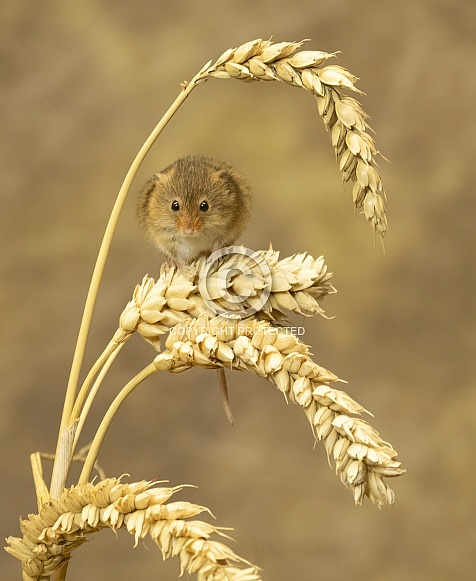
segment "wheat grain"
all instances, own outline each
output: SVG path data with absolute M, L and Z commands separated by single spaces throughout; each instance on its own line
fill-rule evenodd
M 211 319 L 206 315 L 202 315 L 197 319 L 189 319 L 171 329 L 165 344 L 166 350 L 155 358 L 154 363 L 158 371 L 181 372 L 196 366 L 208 369 L 222 367 L 239 370 L 247 370 L 272 381 L 285 397 L 301 407 L 309 420 L 316 440 L 323 440 L 329 458 L 334 460 L 337 473 L 344 484 L 351 490 L 356 504 L 362 504 L 365 496 L 378 506 L 394 503 L 394 493 L 384 482 L 383 477 L 400 475 L 404 472 L 400 462 L 396 460 L 397 454 L 368 422 L 355 416 L 367 411 L 343 391 L 332 388 L 327 384 L 339 380 L 333 373 L 315 363 L 311 358 L 307 347 L 296 337 L 272 326 L 267 321 L 249 320 L 232 320 L 219 317 Z
M 133 300 L 127 305 L 123 320 L 133 320 L 140 334 L 160 351 L 160 338 L 169 331 L 165 344 L 166 350 L 155 359 L 156 370 L 182 372 L 194 366 L 209 368 L 225 367 L 251 371 L 262 377 L 270 379 L 285 396 L 303 408 L 317 440 L 324 440 L 328 457 L 333 459 L 341 480 L 352 492 L 356 503 L 361 504 L 365 495 L 376 505 L 391 504 L 394 500 L 393 492 L 383 481 L 383 476 L 395 476 L 403 473 L 395 451 L 383 441 L 375 430 L 361 418 L 351 416 L 365 411 L 344 392 L 329 387 L 328 383 L 338 380 L 334 374 L 313 362 L 305 345 L 284 330 L 273 327 L 264 318 L 279 319 L 286 309 L 300 312 L 305 299 L 314 301 L 307 313 L 323 313 L 312 293 L 320 299 L 334 290 L 330 283 L 330 277 L 322 257 L 316 260 L 305 254 L 296 255 L 279 261 L 279 254 L 272 250 L 260 254 L 266 261 L 271 273 L 271 293 L 262 310 L 250 319 L 209 318 L 210 311 L 204 303 L 197 291 L 196 281 L 204 262 L 194 263 L 185 274 L 170 266 L 164 266 L 157 282 L 147 276 L 136 288 Z M 215 274 L 230 268 L 229 260 L 236 260 L 225 256 L 222 262 L 217 263 Z M 263 290 L 258 272 L 251 279 L 257 290 Z M 250 268 L 260 268 L 258 261 Z
M 183 486 L 171 487 L 156 487 L 154 482 L 123 483 L 118 479 L 110 478 L 95 484 L 89 483 L 72 487 L 63 491 L 59 499 L 44 503 L 37 515 L 31 514 L 19 524 L 24 538 L 8 537 L 6 551 L 22 561 L 23 579 L 31 581 L 47 579 L 70 559 L 71 553 L 94 533 L 107 528 L 114 530 L 124 528 L 135 537 L 135 545 L 148 534 L 161 550 L 164 559 L 178 555 L 182 573 L 197 573 L 198 580 L 260 581 L 259 571 L 247 561 L 238 556 L 223 543 L 209 539 L 213 535 L 227 536 L 218 528 L 205 522 L 190 519 L 203 512 L 209 512 L 207 508 L 183 501 L 166 503 Z
M 136 330 L 160 351 L 160 339 L 173 326 L 191 317 L 197 317 L 204 313 L 211 315 L 216 314 L 204 300 L 199 290 L 199 279 L 206 279 L 207 284 L 212 285 L 215 278 L 228 279 L 227 290 L 239 299 L 244 287 L 250 294 L 238 302 L 217 299 L 221 307 L 239 315 L 255 303 L 263 292 L 263 259 L 269 269 L 269 297 L 254 316 L 265 320 L 278 321 L 286 318 L 286 310 L 309 316 L 316 314 L 325 315 L 320 303 L 325 296 L 336 291 L 330 282 L 332 274 L 328 272 L 323 256 L 316 259 L 305 253 L 295 255 L 279 260 L 279 252 L 271 250 L 256 252 L 257 258 L 247 262 L 247 257 L 239 252 L 228 254 L 208 268 L 205 259 L 201 259 L 182 271 L 170 265 L 163 265 L 157 281 L 147 275 L 136 288 L 132 299 L 126 306 L 120 317 L 119 328 L 112 341 L 122 343 L 128 335 Z M 233 266 L 233 275 L 227 277 Z
M 273 327 L 267 319 L 281 319 L 286 309 L 301 313 L 304 304 L 309 305 L 307 314 L 323 313 L 317 301 L 334 290 L 322 256 L 316 260 L 303 253 L 279 260 L 279 253 L 271 249 L 257 254 L 266 261 L 270 271 L 270 294 L 261 311 L 247 319 L 215 317 L 210 320 L 210 311 L 198 292 L 197 280 L 205 264 L 202 259 L 185 271 L 179 271 L 173 266 L 163 264 L 158 281 L 146 276 L 136 288 L 120 319 L 123 325 L 116 334 L 132 333 L 134 328 L 160 352 L 162 337 L 168 332 L 164 352 L 156 357 L 154 364 L 156 371 L 182 372 L 195 366 L 211 369 L 223 367 L 250 371 L 273 382 L 285 397 L 303 408 L 317 440 L 323 440 L 329 458 L 333 460 L 341 480 L 351 490 L 356 503 L 361 504 L 366 495 L 376 505 L 392 504 L 394 500 L 393 491 L 383 482 L 383 477 L 401 475 L 403 471 L 394 451 L 365 420 L 355 416 L 366 411 L 344 392 L 332 388 L 327 384 L 338 380 L 336 375 L 313 362 L 307 346 L 285 329 Z M 247 281 L 250 288 L 262 293 L 263 288 L 259 270 L 262 266 L 259 260 L 249 262 L 249 256 L 238 256 L 250 268 Z M 230 270 L 230 260 L 236 271 L 237 258 L 225 255 L 215 266 L 214 274 Z
M 346 95 L 345 91 L 361 93 L 354 85 L 358 78 L 343 67 L 336 65 L 323 66 L 331 57 L 335 57 L 337 53 L 328 53 L 320 51 L 297 51 L 304 42 L 285 42 L 274 44 L 269 41 L 257 39 L 234 49 L 227 50 L 215 63 L 203 68 L 200 76 L 201 80 L 211 77 L 222 79 L 235 78 L 245 81 L 280 81 L 310 91 L 316 99 L 318 110 L 331 137 L 337 160 L 344 182 L 350 181 L 353 185 L 353 201 L 356 208 L 361 210 L 382 238 L 388 229 L 384 200 L 385 196 L 380 175 L 375 157 L 378 153 L 373 139 L 368 133 L 367 115 L 358 101 Z

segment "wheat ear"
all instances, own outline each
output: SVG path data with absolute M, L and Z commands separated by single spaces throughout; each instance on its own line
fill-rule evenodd
M 333 460 L 340 479 L 352 492 L 355 503 L 361 505 L 365 496 L 378 506 L 394 503 L 394 494 L 384 481 L 384 477 L 397 476 L 404 473 L 395 451 L 367 421 L 356 417 L 366 410 L 346 393 L 331 387 L 328 383 L 338 381 L 338 377 L 312 360 L 307 346 L 285 330 L 273 327 L 267 321 L 214 318 L 204 314 L 197 318 L 183 320 L 171 329 L 165 343 L 165 350 L 120 392 L 108 411 L 93 441 L 81 474 L 80 483 L 86 483 L 89 478 L 105 434 L 116 412 L 124 399 L 147 377 L 157 371 L 183 372 L 194 366 L 210 369 L 225 368 L 250 371 L 273 382 L 286 398 L 300 406 L 306 414 L 316 439 L 324 441 L 329 460 Z
M 344 484 L 351 490 L 356 504 L 362 504 L 365 495 L 378 506 L 394 503 L 394 493 L 384 482 L 383 477 L 398 476 L 404 473 L 400 462 L 396 461 L 397 454 L 369 423 L 356 416 L 366 410 L 346 393 L 329 386 L 330 382 L 339 380 L 333 373 L 315 363 L 311 358 L 307 347 L 297 337 L 271 326 L 268 322 L 248 320 L 242 321 L 219 318 L 209 319 L 205 314 L 200 317 L 183 322 L 172 329 L 165 343 L 166 350 L 155 358 L 157 368 L 177 372 L 184 371 L 193 366 L 208 368 L 219 367 L 250 371 L 273 382 L 283 395 L 301 407 L 307 416 L 317 440 L 324 440 L 328 458 L 334 460 L 337 473 Z
M 263 293 L 263 286 L 268 285 L 269 297 L 253 316 L 261 320 L 280 321 L 286 319 L 288 310 L 305 316 L 324 315 L 321 302 L 328 295 L 336 292 L 330 281 L 332 277 L 322 256 L 315 259 L 307 253 L 298 254 L 279 260 L 279 252 L 274 250 L 257 251 L 252 260 L 240 253 L 237 246 L 237 252 L 229 254 L 208 268 L 204 258 L 192 264 L 183 272 L 168 264 L 163 265 L 158 280 L 146 276 L 136 288 L 132 299 L 127 305 L 120 317 L 118 334 L 132 333 L 135 329 L 159 351 L 161 338 L 173 326 L 189 318 L 207 314 L 211 316 L 217 313 L 204 301 L 198 281 L 206 279 L 206 283 L 211 287 L 210 294 L 214 304 L 232 312 L 238 308 L 238 313 L 254 305 L 254 301 Z M 232 265 L 239 266 L 228 279 L 227 291 L 234 297 L 240 298 L 241 302 L 229 302 L 214 294 L 214 280 L 225 279 L 225 274 L 230 272 Z M 266 263 L 269 274 L 267 280 L 263 272 L 263 259 Z M 241 294 L 245 287 L 249 296 L 241 300 Z
M 285 42 L 274 44 L 268 40 L 256 39 L 234 49 L 229 49 L 213 64 L 202 73 L 202 78 L 211 77 L 222 79 L 234 78 L 244 81 L 278 81 L 310 91 L 314 96 L 317 102 L 318 111 L 331 138 L 342 176 L 345 182 L 350 181 L 353 185 L 353 201 L 356 208 L 361 210 L 381 237 L 385 235 L 387 228 L 387 223 L 382 182 L 375 157 L 378 153 L 373 139 L 368 133 L 367 115 L 358 101 L 346 95 L 345 91 L 361 93 L 354 84 L 358 79 L 346 69 L 337 65 L 321 66 L 338 53 L 328 53 L 320 51 L 304 51 L 296 52 L 304 42 Z
M 201 513 L 210 511 L 205 507 L 183 501 L 166 502 L 184 486 L 170 487 L 157 487 L 155 482 L 122 483 L 119 479 L 110 478 L 95 484 L 90 483 L 74 486 L 63 491 L 58 499 L 44 502 L 37 515 L 31 513 L 26 520 L 21 520 L 19 524 L 24 537 L 8 537 L 6 551 L 22 561 L 23 581 L 36 581 L 49 579 L 52 574 L 59 571 L 67 564 L 73 551 L 97 532 L 106 528 L 116 531 L 122 528 L 134 536 L 136 546 L 146 535 L 150 536 L 160 549 L 164 560 L 172 556 L 178 556 L 182 573 L 196 573 L 199 580 L 260 581 L 258 569 L 236 554 L 227 546 L 211 538 L 214 534 L 229 538 L 219 528 L 204 522 L 191 519 Z

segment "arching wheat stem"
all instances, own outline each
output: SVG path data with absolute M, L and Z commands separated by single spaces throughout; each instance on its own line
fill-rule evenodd
M 79 479 L 77 484 L 85 484 L 88 480 L 93 469 L 102 443 L 109 427 L 115 415 L 121 404 L 130 393 L 143 381 L 152 374 L 157 371 L 157 366 L 153 363 L 147 366 L 132 379 L 128 383 L 118 394 L 108 409 L 96 433 L 88 453 Z
M 127 173 L 119 192 L 111 213 L 99 251 L 85 305 L 69 380 L 61 425 L 67 422 L 73 406 L 73 400 L 76 389 L 93 311 L 99 286 L 114 233 L 123 205 L 133 180 L 142 162 L 155 141 L 177 110 L 199 81 L 198 74 L 189 84 L 185 86 L 170 108 L 157 125 L 139 151 Z
M 136 156 L 124 180 L 112 210 L 105 232 L 96 261 L 86 300 L 68 382 L 60 426 L 60 434 L 58 440 L 59 445 L 62 430 L 71 420 L 71 416 L 86 344 L 98 291 L 115 229 L 124 203 L 135 175 L 146 155 L 161 132 L 190 93 L 200 82 L 200 72 L 183 89 L 172 105 L 154 129 Z M 60 478 L 64 486 L 66 482 L 66 474 L 62 474 Z M 56 460 L 54 469 L 58 470 Z
M 125 343 L 121 343 L 109 356 L 98 375 L 98 376 L 91 389 L 81 410 L 78 420 L 78 424 L 75 435 L 73 445 L 73 455 L 75 450 L 85 422 L 90 409 L 100 387 L 105 377 L 113 363 L 119 354 Z
M 78 419 L 92 384 L 95 378 L 101 371 L 110 358 L 117 350 L 120 345 L 111 340 L 88 373 L 79 391 L 73 407 L 69 421 L 70 422 Z

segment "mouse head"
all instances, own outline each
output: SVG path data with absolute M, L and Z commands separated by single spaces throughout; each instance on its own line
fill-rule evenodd
M 222 237 L 225 229 L 233 230 L 236 222 L 248 221 L 250 212 L 251 196 L 246 182 L 231 166 L 202 156 L 189 156 L 180 159 L 152 178 L 148 202 L 150 215 L 154 222 L 153 227 L 168 233 L 169 235 L 187 238 L 201 236 L 211 240 Z

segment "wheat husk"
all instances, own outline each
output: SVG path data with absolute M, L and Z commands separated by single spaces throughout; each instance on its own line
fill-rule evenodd
M 338 377 L 312 360 L 308 347 L 296 337 L 282 329 L 275 328 L 265 321 L 224 319 L 220 317 L 210 318 L 205 314 L 196 319 L 189 319 L 172 328 L 165 343 L 165 350 L 153 360 L 158 371 L 184 372 L 194 366 L 210 369 L 222 367 L 237 370 L 247 370 L 274 383 L 284 396 L 302 408 L 310 424 L 316 440 L 323 440 L 329 460 L 334 463 L 336 472 L 345 486 L 351 490 L 355 503 L 361 505 L 366 495 L 372 503 L 381 506 L 394 503 L 394 493 L 384 481 L 385 477 L 397 476 L 404 473 L 395 451 L 368 422 L 359 417 L 366 410 L 345 392 L 331 387 L 330 383 L 338 381 Z
M 162 267 L 158 282 L 146 276 L 135 289 L 133 301 L 128 304 L 121 320 L 135 320 L 137 331 L 160 352 L 162 337 L 168 332 L 165 342 L 165 350 L 154 359 L 157 371 L 182 372 L 196 366 L 208 369 L 225 368 L 252 372 L 273 382 L 286 398 L 300 406 L 306 414 L 316 440 L 323 440 L 329 460 L 334 462 L 336 471 L 342 482 L 351 490 L 355 503 L 361 505 L 366 495 L 377 506 L 394 503 L 394 494 L 384 481 L 384 477 L 400 475 L 404 472 L 395 452 L 369 423 L 359 417 L 365 410 L 346 393 L 329 386 L 339 378 L 312 360 L 308 347 L 286 329 L 274 326 L 268 321 L 283 318 L 286 310 L 301 312 L 304 300 L 314 299 L 313 306 L 306 314 L 323 313 L 317 301 L 334 291 L 323 258 L 315 260 L 309 255 L 301 254 L 280 260 L 277 252 L 270 250 L 259 255 L 262 259 L 265 255 L 271 277 L 268 299 L 260 311 L 250 318 L 211 316 L 210 310 L 201 297 L 196 282 L 205 263 L 201 261 L 194 263 L 185 273 L 168 264 Z M 225 255 L 216 267 L 217 271 L 230 268 Z M 256 290 L 263 292 L 258 274 Z M 251 268 L 263 268 L 258 260 Z M 230 259 L 236 267 L 236 256 Z M 250 266 L 246 255 L 243 260 Z
M 181 573 L 196 573 L 199 580 L 208 581 L 260 581 L 258 569 L 234 553 L 228 546 L 210 537 L 218 535 L 229 538 L 219 528 L 205 522 L 191 519 L 203 512 L 210 512 L 205 507 L 183 501 L 167 502 L 183 486 L 171 487 L 158 487 L 156 482 L 144 481 L 128 484 L 122 483 L 120 479 L 110 478 L 95 484 L 89 483 L 64 490 L 59 499 L 44 503 L 38 514 L 30 514 L 27 519 L 19 521 L 24 538 L 12 537 L 7 538 L 7 552 L 21 560 L 24 581 L 48 579 L 69 560 L 73 551 L 91 538 L 93 534 L 108 528 L 114 530 L 124 529 L 135 537 L 135 546 L 147 535 L 158 545 L 164 559 L 174 556 L 179 557 Z
M 272 250 L 256 252 L 252 260 L 246 253 L 245 247 L 236 247 L 236 251 L 228 254 L 210 266 L 204 257 L 182 270 L 168 264 L 163 265 L 158 280 L 146 276 L 134 291 L 133 298 L 126 306 L 120 317 L 119 327 L 114 340 L 118 342 L 136 330 L 159 351 L 161 338 L 172 327 L 192 317 L 196 318 L 203 314 L 214 316 L 219 311 L 231 316 L 235 312 L 238 317 L 244 312 L 251 312 L 254 318 L 261 320 L 284 321 L 288 310 L 306 316 L 325 315 L 320 303 L 327 295 L 336 292 L 330 281 L 332 277 L 322 256 L 315 259 L 307 253 L 298 254 L 279 260 L 279 252 Z M 231 302 L 217 298 L 204 301 L 201 282 L 207 286 L 208 291 L 217 277 L 226 278 L 225 274 L 231 270 L 233 264 L 235 273 L 227 290 L 240 302 Z M 242 300 L 239 293 L 245 286 L 251 297 Z M 270 276 L 264 276 L 264 263 Z
M 212 77 L 222 79 L 236 78 L 243 81 L 280 81 L 290 85 L 302 88 L 312 93 L 316 100 L 318 111 L 331 138 L 340 171 L 344 182 L 350 182 L 353 186 L 353 201 L 355 208 L 362 212 L 375 230 L 383 238 L 387 230 L 387 220 L 384 200 L 385 195 L 378 167 L 375 158 L 379 153 L 372 138 L 369 134 L 368 116 L 358 101 L 347 95 L 347 92 L 362 93 L 354 84 L 359 79 L 342 66 L 326 63 L 338 54 L 319 51 L 297 51 L 304 42 L 291 42 L 273 43 L 269 40 L 256 39 L 236 48 L 227 50 L 217 61 L 201 71 L 201 79 Z

